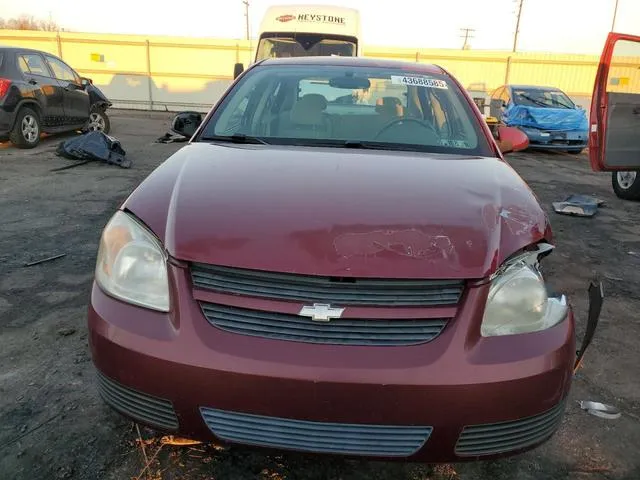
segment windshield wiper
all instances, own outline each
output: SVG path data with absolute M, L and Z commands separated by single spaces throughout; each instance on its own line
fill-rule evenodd
M 363 141 L 347 140 L 341 145 L 345 148 L 360 149 L 385 150 L 413 151 L 415 148 L 408 145 L 390 144 L 386 144 L 377 142 Z
M 550 105 L 547 104 L 541 101 L 535 99 L 525 94 L 519 94 L 518 96 L 527 100 L 535 104 L 545 107 L 550 108 Z
M 568 109 L 574 109 L 574 107 L 571 107 L 571 106 L 557 100 L 555 100 L 555 103 L 559 105 L 563 108 Z
M 270 145 L 270 143 L 260 137 L 253 136 L 242 134 L 237 133 L 229 136 L 208 136 L 202 137 L 202 140 L 209 141 L 213 141 L 230 142 L 240 144 L 257 144 Z

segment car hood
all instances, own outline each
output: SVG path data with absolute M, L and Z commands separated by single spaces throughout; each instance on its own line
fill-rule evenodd
M 193 143 L 180 150 L 158 168 L 136 189 L 123 206 L 145 222 L 164 244 L 169 254 L 180 260 L 271 271 L 333 276 L 459 279 L 483 278 L 492 273 L 511 254 L 550 235 L 547 218 L 531 190 L 509 165 L 500 159 L 372 150 Z
M 588 120 L 585 111 L 580 109 L 555 108 L 547 107 L 537 107 L 517 105 L 510 105 L 503 114 L 502 121 L 509 126 L 516 126 L 548 130 L 577 130 L 584 131 L 588 130 Z

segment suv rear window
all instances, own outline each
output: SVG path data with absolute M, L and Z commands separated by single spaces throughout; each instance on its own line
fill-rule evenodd
M 36 75 L 50 77 L 51 75 L 48 69 L 45 64 L 43 59 L 40 55 L 36 54 L 23 54 L 18 56 L 18 63 L 19 67 L 23 73 L 30 73 Z

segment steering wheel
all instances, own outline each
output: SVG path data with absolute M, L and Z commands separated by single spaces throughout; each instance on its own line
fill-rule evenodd
M 393 120 L 379 130 L 379 132 L 375 135 L 374 139 L 378 139 L 382 134 L 392 127 L 398 124 L 405 122 L 413 122 L 431 131 L 436 135 L 438 135 L 438 133 L 434 127 L 434 126 L 423 121 L 418 119 L 408 117 L 410 118 L 400 118 Z

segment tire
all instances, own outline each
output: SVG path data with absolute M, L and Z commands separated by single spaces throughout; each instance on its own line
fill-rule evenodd
M 584 150 L 582 149 L 570 149 L 566 151 L 570 154 L 579 154 Z
M 622 171 L 620 172 L 612 172 L 612 186 L 615 193 L 618 197 L 627 200 L 640 200 L 640 172 L 628 172 Z
M 104 109 L 97 107 L 93 107 L 90 112 L 89 117 L 88 123 L 84 131 L 101 131 L 106 134 L 109 134 L 110 130 L 110 120 Z
M 41 127 L 39 115 L 32 108 L 26 107 L 22 107 L 19 111 L 15 121 L 14 127 L 9 136 L 10 141 L 18 148 L 27 149 L 33 148 L 38 145 L 40 139 Z

